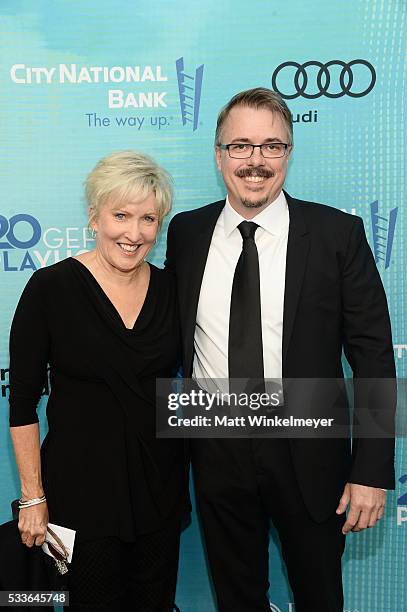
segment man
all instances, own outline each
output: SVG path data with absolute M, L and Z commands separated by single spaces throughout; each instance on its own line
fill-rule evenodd
M 360 219 L 330 207 L 294 199 L 282 190 L 293 145 L 291 113 L 280 96 L 268 89 L 258 88 L 236 94 L 219 114 L 215 140 L 215 157 L 227 190 L 226 200 L 174 216 L 168 231 L 167 267 L 176 273 L 183 333 L 185 376 L 198 380 L 242 377 L 284 379 L 342 379 L 341 355 L 343 347 L 355 377 L 370 379 L 395 377 L 390 325 L 385 295 Z M 266 612 L 268 608 L 268 537 L 270 517 L 278 531 L 297 612 L 340 612 L 343 608 L 341 561 L 346 533 L 372 527 L 384 515 L 385 489 L 394 488 L 394 440 L 361 438 L 352 445 L 346 437 L 329 439 L 216 439 L 194 440 L 191 445 L 197 498 L 220 612 Z M 384 408 L 392 422 L 394 406 L 391 401 Z

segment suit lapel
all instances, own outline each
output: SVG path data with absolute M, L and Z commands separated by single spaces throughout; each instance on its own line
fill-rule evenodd
M 197 216 L 193 218 L 194 227 L 199 227 L 199 231 L 195 232 L 191 224 L 191 233 L 189 238 L 192 243 L 182 264 L 183 271 L 180 276 L 183 280 L 184 286 L 181 301 L 181 315 L 184 319 L 184 361 L 185 376 L 189 376 L 191 372 L 193 353 L 193 344 L 197 310 L 202 281 L 209 249 L 214 229 L 219 216 L 225 204 L 223 200 L 203 208 L 197 212 Z
M 182 271 L 178 278 L 183 280 L 183 288 L 180 296 L 181 316 L 184 322 L 184 362 L 185 376 L 190 376 L 193 356 L 193 343 L 199 297 L 201 285 L 209 249 L 214 229 L 219 216 L 225 204 L 223 200 L 201 209 L 193 219 L 190 236 L 191 243 L 180 265 Z M 287 248 L 284 301 L 283 330 L 283 371 L 288 348 L 290 342 L 307 261 L 309 248 L 309 233 L 303 217 L 301 202 L 292 198 L 284 191 L 289 209 L 290 221 Z M 193 227 L 200 227 L 196 233 Z
M 286 197 L 289 210 L 290 221 L 287 248 L 284 302 L 282 351 L 283 353 L 283 376 L 284 374 L 284 365 L 292 333 L 307 261 L 309 249 L 309 233 L 303 217 L 300 201 L 293 199 L 284 191 Z

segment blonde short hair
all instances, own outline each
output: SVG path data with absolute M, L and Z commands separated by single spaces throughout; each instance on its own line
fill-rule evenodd
M 120 207 L 120 202 L 130 197 L 135 200 L 142 202 L 154 191 L 156 198 L 159 227 L 161 227 L 163 219 L 171 210 L 173 194 L 171 176 L 148 155 L 130 150 L 113 153 L 101 159 L 87 177 L 85 181 L 85 192 L 89 213 L 89 224 L 97 217 L 102 206 L 111 198 L 116 198 Z

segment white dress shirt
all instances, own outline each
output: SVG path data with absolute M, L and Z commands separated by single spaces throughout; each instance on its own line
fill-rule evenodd
M 198 305 L 194 341 L 193 379 L 197 380 L 202 379 L 228 379 L 228 342 L 230 309 L 232 285 L 236 265 L 242 250 L 242 237 L 237 227 L 241 222 L 246 220 L 233 209 L 227 197 L 226 203 L 217 221 L 210 246 L 202 281 Z M 289 224 L 289 212 L 285 196 L 282 192 L 271 204 L 252 219 L 259 226 L 254 235 L 259 257 L 264 374 L 266 378 L 282 379 L 282 347 L 283 313 L 287 244 Z M 200 386 L 209 387 L 208 383 Z

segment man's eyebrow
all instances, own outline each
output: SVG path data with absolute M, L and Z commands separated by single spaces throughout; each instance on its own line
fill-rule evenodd
M 247 138 L 243 138 L 237 137 L 232 140 L 231 143 L 241 142 L 242 143 L 250 143 L 250 140 Z
M 251 139 L 238 137 L 233 139 L 230 143 L 252 143 Z M 263 140 L 263 144 L 271 142 L 282 143 L 284 142 L 279 138 L 275 137 L 271 137 Z
M 274 142 L 279 143 L 283 143 L 283 142 L 280 138 L 274 137 L 270 138 L 268 138 L 263 141 L 265 143 Z

